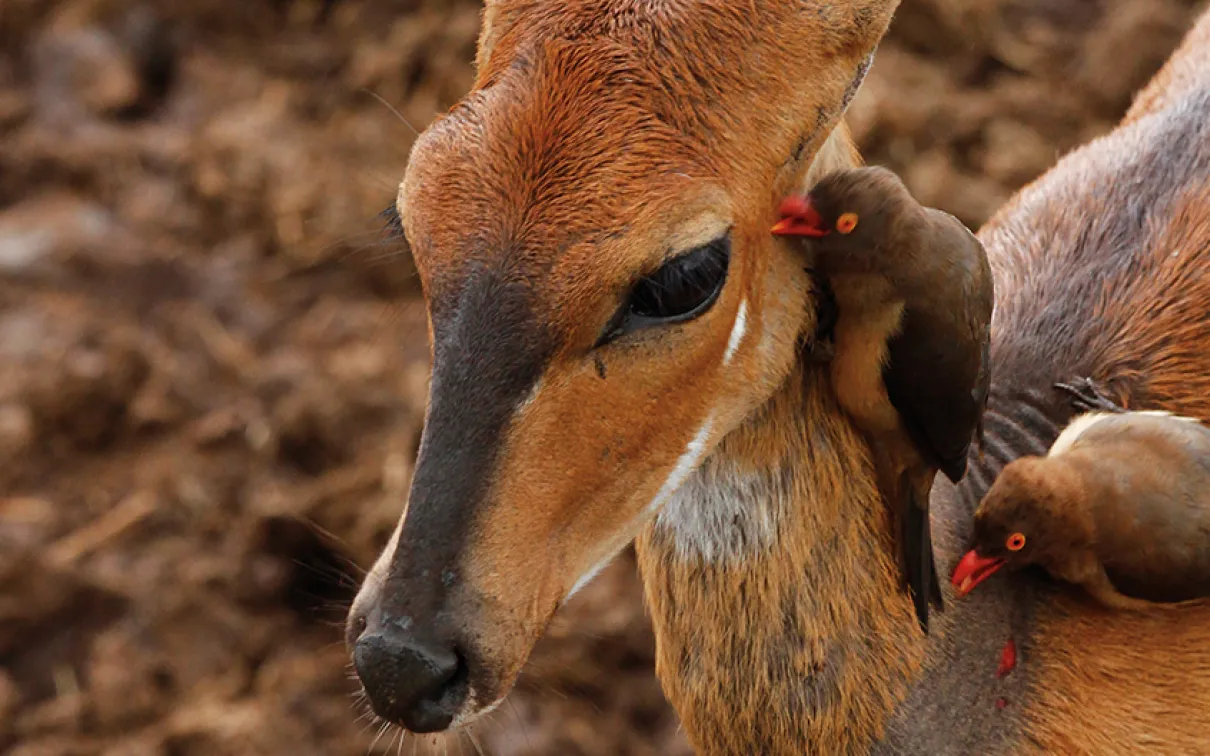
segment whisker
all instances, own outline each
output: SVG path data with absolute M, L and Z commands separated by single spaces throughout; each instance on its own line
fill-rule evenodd
M 419 137 L 419 131 L 393 106 L 381 96 L 369 89 L 363 87 L 362 90 L 377 100 L 396 116 L 404 125 L 408 126 L 417 137 Z
M 336 558 L 344 563 L 349 568 L 362 577 L 368 575 L 368 570 L 360 565 L 351 558 L 342 554 L 336 553 Z
M 390 727 L 390 723 L 384 721 L 377 734 L 366 751 L 367 756 L 373 752 L 374 748 L 383 735 Z
M 521 730 L 526 741 L 527 746 L 532 752 L 533 746 L 529 736 L 527 726 L 517 710 L 513 698 L 509 697 L 504 700 L 509 707 Z
M 540 672 L 531 671 L 518 674 L 518 680 L 524 682 L 524 684 L 539 692 L 548 692 L 553 694 L 564 700 L 568 699 L 567 693 L 557 688 L 540 674 Z
M 384 307 L 375 325 L 375 332 L 371 340 L 372 344 L 377 345 L 380 338 L 384 337 L 386 329 L 400 321 L 403 318 L 407 307 L 416 307 L 420 303 L 412 302 L 404 302 L 402 303 L 395 303 Z
M 338 258 L 328 262 L 335 265 L 344 265 L 352 262 L 353 258 L 371 249 L 386 247 L 395 244 L 399 244 L 399 240 L 392 238 L 382 238 L 377 241 L 367 243 L 349 250 Z M 409 255 L 404 249 L 395 249 L 390 251 L 359 259 L 355 262 L 370 267 Z M 409 279 L 415 274 L 408 275 Z
M 468 729 L 465 733 L 477 752 L 478 756 L 486 756 L 486 755 L 481 745 L 474 732 Z
M 358 738 L 364 737 L 369 730 L 377 723 L 377 717 L 371 716 L 368 722 L 363 726 L 361 728 L 358 733 Z
M 316 245 L 314 251 L 310 253 L 311 261 L 280 275 L 282 279 L 289 280 L 316 273 L 329 268 L 343 266 L 360 253 L 367 249 L 401 243 L 401 239 L 388 229 L 379 228 L 348 235 L 321 245 Z M 341 249 L 352 243 L 359 244 L 351 249 Z M 365 243 L 360 243 L 368 239 L 373 239 Z
M 348 573 L 331 564 L 310 562 L 294 557 L 291 561 L 297 566 L 303 568 L 344 588 L 358 588 L 358 583 L 354 577 Z

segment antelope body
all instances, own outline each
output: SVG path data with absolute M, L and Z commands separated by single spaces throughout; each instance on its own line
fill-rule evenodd
M 1115 613 L 1022 573 L 947 607 L 925 638 L 896 572 L 890 524 L 874 483 L 869 449 L 836 403 L 827 365 L 811 358 L 819 300 L 796 248 L 769 235 L 778 199 L 830 169 L 858 162 L 839 119 L 895 9 L 895 0 L 821 2 L 597 0 L 538 2 L 488 2 L 473 92 L 418 140 L 396 203 L 424 285 L 435 362 L 426 426 L 406 513 L 352 608 L 348 632 L 357 667 L 377 712 L 421 730 L 456 726 L 499 704 L 558 605 L 635 535 L 657 641 L 657 672 L 700 753 L 1193 753 L 1210 751 L 1210 604 L 1171 611 Z M 1018 455 L 1044 453 L 1072 413 L 1052 383 L 1088 374 L 1140 405 L 1210 420 L 1210 18 L 1204 20 L 1114 133 L 1077 151 L 1016 197 L 980 234 L 992 260 L 997 294 L 985 452 L 958 487 L 938 480 L 930 500 L 939 564 L 948 571 L 969 539 L 973 509 L 999 468 Z M 725 245 L 730 259 L 717 297 L 689 318 L 659 320 L 605 339 L 633 310 L 634 292 L 667 264 L 711 246 Z M 997 679 L 1000 650 L 1011 636 L 1021 653 L 1015 672 Z

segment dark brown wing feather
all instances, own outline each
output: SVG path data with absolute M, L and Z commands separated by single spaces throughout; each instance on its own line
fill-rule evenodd
M 931 264 L 921 266 L 921 278 L 903 292 L 906 301 L 901 331 L 888 342 L 888 360 L 882 375 L 890 399 L 920 455 L 956 483 L 964 476 L 971 442 L 980 433 L 990 385 L 990 325 L 994 295 L 990 268 L 983 245 L 954 217 L 936 210 L 926 210 L 928 232 L 906 242 L 920 245 L 925 259 Z
M 889 398 L 918 452 L 928 464 L 938 468 L 952 481 L 958 482 L 965 473 L 969 448 L 978 428 L 987 397 L 990 372 L 985 365 L 988 347 L 974 340 L 977 334 L 955 333 L 952 317 L 938 317 L 926 309 L 909 306 L 905 310 L 902 330 L 888 343 L 888 360 L 882 374 Z

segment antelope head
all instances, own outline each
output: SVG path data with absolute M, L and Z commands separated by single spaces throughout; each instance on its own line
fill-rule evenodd
M 791 248 L 769 234 L 778 200 L 826 158 L 838 163 L 854 159 L 840 120 L 898 0 L 805 1 L 574 0 L 544 3 L 515 0 L 487 4 L 473 90 L 416 141 L 396 205 L 424 287 L 433 366 L 426 422 L 406 512 L 352 607 L 347 631 L 355 665 L 376 713 L 417 732 L 435 731 L 470 721 L 502 700 L 558 606 L 636 535 L 719 441 L 769 398 L 795 366 L 799 340 L 814 327 L 813 284 Z

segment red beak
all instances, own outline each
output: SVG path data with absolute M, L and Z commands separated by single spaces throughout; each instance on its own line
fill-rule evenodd
M 825 236 L 828 232 L 824 227 L 823 219 L 811 204 L 809 198 L 802 196 L 791 196 L 784 199 L 779 208 L 781 219 L 772 229 L 773 235 L 812 237 L 816 238 Z
M 956 567 L 951 578 L 951 583 L 956 587 L 959 596 L 965 596 L 979 584 L 988 578 L 1004 565 L 1004 559 L 980 557 L 974 549 L 965 554 Z

